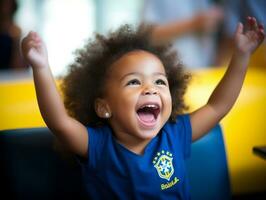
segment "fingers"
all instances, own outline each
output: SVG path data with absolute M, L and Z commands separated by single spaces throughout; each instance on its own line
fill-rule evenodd
M 33 47 L 35 48 L 39 46 L 40 45 L 42 41 L 38 34 L 36 32 L 30 31 L 27 36 L 23 39 L 22 44 L 23 45 L 25 49 L 29 49 Z
M 238 25 L 236 31 L 236 35 L 244 33 L 243 32 L 243 28 L 244 30 L 243 25 L 242 23 L 238 23 Z
M 263 41 L 265 36 L 264 30 L 264 26 L 262 24 L 258 24 L 258 23 L 255 17 L 252 17 L 248 16 L 247 18 L 246 27 L 247 31 L 255 31 L 257 35 L 260 38 L 258 39 Z
M 28 35 L 26 36 L 30 39 L 28 40 L 32 40 L 36 42 L 37 43 L 41 42 L 41 38 L 40 37 L 37 33 L 38 32 L 30 31 Z
M 264 28 L 262 24 L 258 24 L 258 23 L 255 17 L 247 17 L 246 23 L 246 27 L 247 31 L 251 31 L 253 30 L 257 32 L 261 31 L 259 30 L 264 30 Z
M 252 17 L 250 21 L 251 25 L 251 29 L 256 30 L 258 30 L 258 26 L 257 21 L 255 17 Z
M 246 27 L 247 31 L 252 30 L 257 30 L 258 27 L 257 24 L 256 18 L 248 16 L 246 20 Z
M 252 20 L 250 16 L 248 16 L 246 20 L 246 24 L 245 25 L 247 30 L 251 30 L 251 20 Z
M 260 30 L 258 31 L 260 39 L 263 41 L 265 36 L 264 27 L 262 24 L 259 24 L 258 29 Z

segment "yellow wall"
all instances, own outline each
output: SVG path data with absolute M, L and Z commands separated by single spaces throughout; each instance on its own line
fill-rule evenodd
M 257 156 L 252 153 L 252 147 L 256 145 L 266 145 L 266 127 L 265 123 L 266 99 L 266 70 L 260 69 L 254 69 L 250 68 L 242 92 L 233 110 L 221 122 L 223 128 L 232 188 L 234 194 L 239 193 L 253 192 L 266 190 L 266 161 Z M 38 109 L 32 80 L 23 80 L 25 81 L 0 82 L 0 130 L 6 129 L 23 128 L 45 126 Z M 222 76 L 224 72 L 225 68 L 218 69 L 195 71 L 192 81 L 187 93 L 186 98 L 191 110 L 193 110 L 204 104 L 207 100 L 211 92 Z
M 0 82 L 0 130 L 6 129 L 25 128 L 43 126 L 45 126 L 38 109 L 35 92 L 32 80 L 23 80 L 25 81 Z

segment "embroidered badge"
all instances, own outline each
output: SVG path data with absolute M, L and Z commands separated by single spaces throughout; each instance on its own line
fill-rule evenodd
M 161 178 L 165 179 L 169 181 L 174 172 L 174 168 L 172 162 L 173 158 L 171 153 L 167 151 L 162 150 L 162 151 L 157 153 L 153 160 L 153 164 L 156 169 L 159 176 Z

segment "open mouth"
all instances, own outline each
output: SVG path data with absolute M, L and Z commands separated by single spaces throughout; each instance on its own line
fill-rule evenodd
M 140 121 L 142 125 L 149 127 L 154 126 L 157 118 L 160 112 L 160 108 L 158 104 L 146 104 L 137 109 L 137 114 Z

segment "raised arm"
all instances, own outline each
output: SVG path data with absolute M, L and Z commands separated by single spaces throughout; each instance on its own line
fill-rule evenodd
M 217 28 L 219 24 L 223 17 L 223 13 L 222 10 L 218 7 L 212 7 L 204 11 L 202 11 L 193 16 L 192 17 L 178 20 L 164 24 L 155 26 L 155 27 L 152 34 L 152 41 L 156 44 L 158 44 L 171 41 L 179 37 L 184 35 L 198 32 L 202 32 L 206 33 L 210 32 L 214 32 Z
M 244 31 L 243 25 L 239 22 L 234 38 L 235 48 L 234 53 L 228 68 L 225 74 L 211 95 L 206 105 L 197 110 L 191 114 L 192 133 L 192 137 L 193 141 L 203 136 L 228 113 L 234 104 L 239 94 L 242 87 L 247 70 L 249 60 L 250 56 L 264 40 L 264 29 L 262 25 L 258 25 L 255 18 L 248 17 L 246 26 Z
M 49 65 L 47 51 L 45 45 L 42 41 L 38 34 L 34 32 L 30 32 L 22 41 L 22 51 L 24 56 L 26 60 L 31 66 L 33 70 L 33 75 L 35 87 L 39 108 L 42 116 L 46 124 L 62 143 L 68 147 L 71 151 L 81 156 L 86 157 L 87 155 L 88 141 L 88 137 L 86 127 L 84 126 L 76 120 L 68 116 L 65 108 L 56 87 Z

